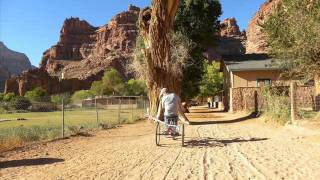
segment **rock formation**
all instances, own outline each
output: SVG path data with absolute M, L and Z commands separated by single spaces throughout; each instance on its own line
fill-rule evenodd
M 227 18 L 221 23 L 220 28 L 221 28 L 218 47 L 214 48 L 214 49 L 216 53 L 222 56 L 225 55 L 233 55 L 244 54 L 245 52 L 245 48 L 246 36 L 245 32 L 241 32 L 235 18 Z
M 267 0 L 260 8 L 259 10 L 251 20 L 249 23 L 247 30 L 247 38 L 246 49 L 246 53 L 250 54 L 253 53 L 267 53 L 267 44 L 265 39 L 266 39 L 265 35 L 263 34 L 261 25 L 265 22 L 267 18 L 272 12 L 276 6 L 277 5 L 282 1 L 280 0 Z
M 57 44 L 44 52 L 40 65 L 40 69 L 35 70 L 24 73 L 20 76 L 10 79 L 7 83 L 6 88 L 6 92 L 13 92 L 22 95 L 27 91 L 32 89 L 38 86 L 42 87 L 52 94 L 68 91 L 73 91 L 90 88 L 92 81 L 101 79 L 103 72 L 110 68 L 115 68 L 127 79 L 132 76 L 126 73 L 126 67 L 132 59 L 132 55 L 138 31 L 136 24 L 140 10 L 138 7 L 130 5 L 128 10 L 117 15 L 106 25 L 99 27 L 94 27 L 87 22 L 78 18 L 70 18 L 66 19 L 60 32 L 60 38 Z M 63 72 L 66 79 L 62 81 L 67 82 L 68 88 L 57 89 L 51 85 L 58 83 L 58 79 L 62 72 Z
M 2 92 L 4 88 L 6 79 L 8 79 L 10 76 L 17 75 L 24 71 L 32 68 L 31 64 L 28 58 L 25 54 L 17 52 L 14 51 L 9 49 L 5 46 L 3 42 L 0 41 L 0 92 Z

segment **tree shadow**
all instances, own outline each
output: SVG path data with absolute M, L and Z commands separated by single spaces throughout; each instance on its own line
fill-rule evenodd
M 41 165 L 52 164 L 60 162 L 64 162 L 64 159 L 56 158 L 38 158 L 34 159 L 29 159 L 13 160 L 0 162 L 0 169 L 16 167 L 23 166 L 32 166 Z
M 185 147 L 223 147 L 233 143 L 240 143 L 251 142 L 264 141 L 270 139 L 268 138 L 256 138 L 244 139 L 238 138 L 221 140 L 212 138 L 201 138 L 203 139 L 185 141 Z
M 209 109 L 205 111 L 203 110 L 196 110 L 194 109 L 189 111 L 191 112 L 186 114 L 191 114 L 206 113 L 226 113 L 229 111 L 223 110 L 217 110 L 213 109 L 209 110 Z
M 216 121 L 210 121 L 194 122 L 190 122 L 190 125 L 202 125 L 219 124 L 223 124 L 236 123 L 259 117 L 259 114 L 256 112 L 254 112 L 252 113 L 247 116 L 235 119 L 230 120 Z

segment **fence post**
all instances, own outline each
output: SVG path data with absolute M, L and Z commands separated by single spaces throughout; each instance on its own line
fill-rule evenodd
M 132 123 L 134 121 L 134 117 L 133 108 L 134 102 L 132 102 L 131 106 L 131 110 L 132 118 L 131 116 L 132 119 Z M 135 101 L 136 103 L 136 99 L 135 97 Z
M 64 99 L 62 95 L 62 137 L 63 139 L 65 135 L 64 134 L 64 129 L 65 127 L 64 126 L 65 121 L 64 117 L 65 119 L 64 114 Z
M 99 117 L 97 105 L 97 98 L 95 95 L 95 103 L 96 117 L 97 125 L 99 128 Z
M 295 97 L 296 83 L 292 81 L 290 83 L 290 100 L 291 104 L 290 102 L 291 106 L 291 123 L 295 123 L 294 122 L 296 119 L 296 104 Z
M 118 106 L 119 104 L 118 109 L 118 123 L 121 124 L 120 120 L 121 108 L 121 97 L 119 97 L 119 101 Z
M 142 110 L 141 110 L 141 118 L 143 118 L 143 112 L 144 112 L 143 105 L 142 103 L 143 103 L 143 99 L 142 96 L 140 96 L 140 101 L 139 101 L 139 104 L 137 104 L 137 108 L 139 109 L 139 108 L 141 108 Z M 141 107 L 142 106 L 142 108 Z M 140 107 L 139 107 L 140 106 Z
M 229 99 L 230 97 L 229 102 L 229 112 L 233 113 L 234 108 L 233 110 L 234 106 L 233 108 L 233 88 L 230 88 L 229 91 Z

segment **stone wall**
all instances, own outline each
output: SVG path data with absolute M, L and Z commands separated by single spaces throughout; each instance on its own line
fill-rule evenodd
M 233 88 L 232 91 L 232 105 L 233 111 L 251 111 L 260 110 L 264 107 L 264 103 L 262 95 L 262 89 L 258 87 L 241 87 L 239 88 Z M 314 107 L 315 101 L 314 93 L 315 89 L 314 86 L 298 86 L 296 90 L 296 97 L 295 97 L 298 109 L 299 108 L 310 108 Z M 291 87 L 273 87 L 279 89 L 287 95 L 289 100 L 289 88 Z M 287 105 L 290 106 L 290 104 Z

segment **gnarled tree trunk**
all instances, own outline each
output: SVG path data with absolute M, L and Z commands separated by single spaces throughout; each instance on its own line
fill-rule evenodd
M 177 10 L 179 5 L 179 0 L 153 0 L 151 9 L 149 8 L 143 9 L 141 13 L 139 18 L 139 22 L 140 32 L 144 40 L 145 47 L 144 52 L 146 58 L 147 66 L 147 80 L 148 94 L 150 102 L 150 111 L 153 116 L 156 112 L 157 107 L 159 100 L 159 93 L 161 88 L 168 88 L 169 91 L 174 92 L 180 95 L 181 87 L 181 80 L 174 72 L 171 65 L 171 56 L 170 47 L 169 34 L 172 29 L 175 16 Z

